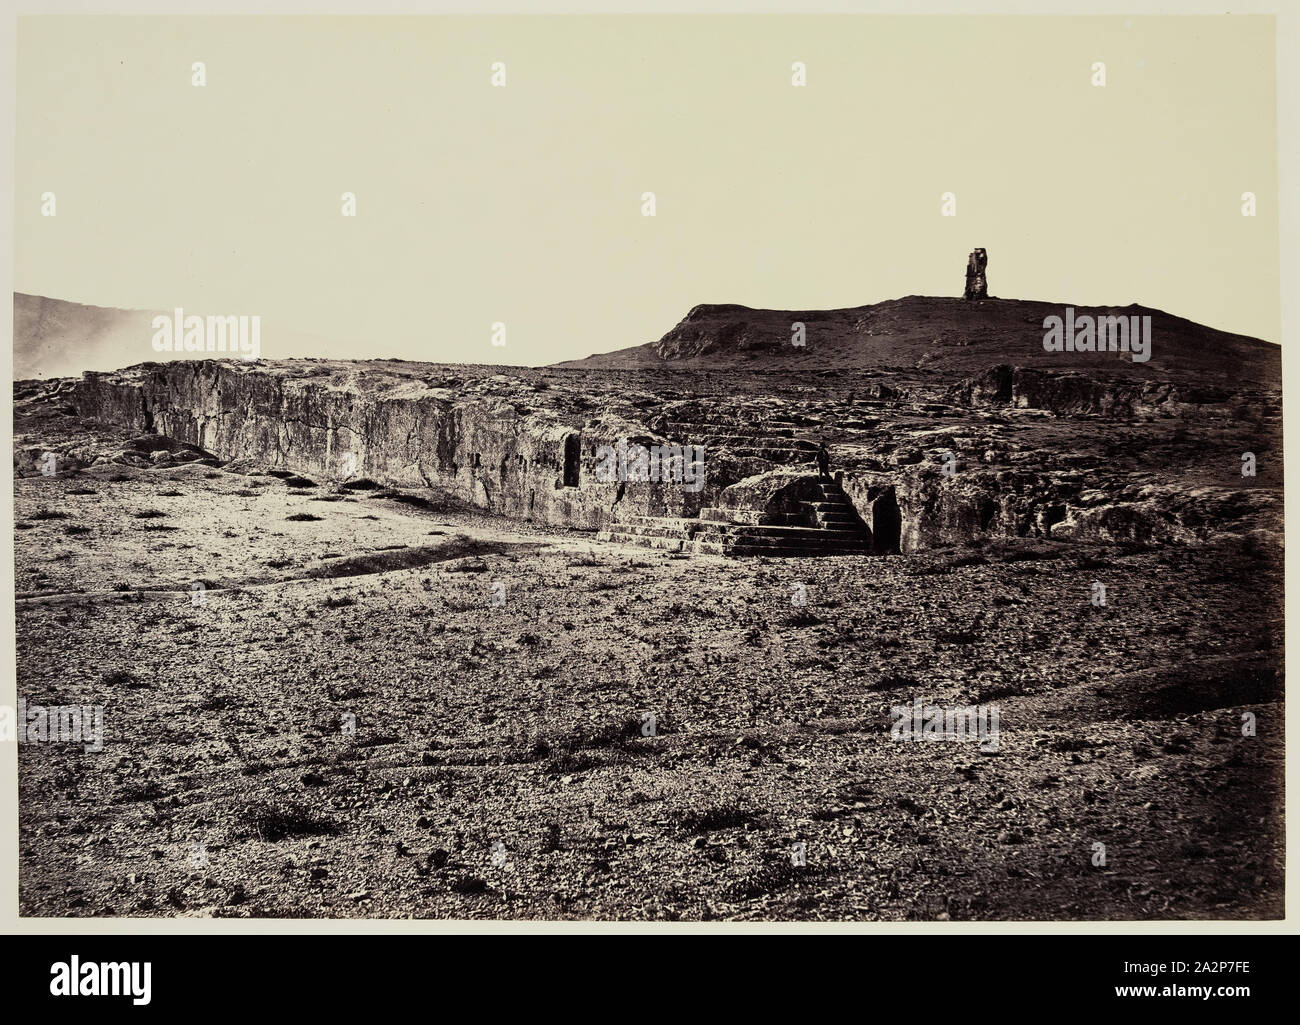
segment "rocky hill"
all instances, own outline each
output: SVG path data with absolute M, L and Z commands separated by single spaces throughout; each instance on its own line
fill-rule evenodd
M 831 370 L 913 372 L 946 377 L 969 376 L 997 363 L 1048 371 L 1081 371 L 1089 374 L 1177 382 L 1280 386 L 1280 347 L 1262 340 L 1220 331 L 1148 307 L 1073 307 L 1076 317 L 1150 317 L 1152 344 L 1149 362 L 1134 362 L 1129 353 L 1044 351 L 1045 318 L 1064 315 L 1067 304 L 996 298 L 972 302 L 958 298 L 909 296 L 872 305 L 825 311 L 764 310 L 729 304 L 699 304 L 658 341 L 558 364 L 562 367 L 623 369 L 660 367 L 690 369 L 730 367 L 795 373 Z M 805 324 L 804 346 L 792 345 L 793 324 Z

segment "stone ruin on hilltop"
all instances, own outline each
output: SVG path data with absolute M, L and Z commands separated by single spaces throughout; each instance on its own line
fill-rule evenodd
M 987 258 L 986 249 L 978 248 L 971 252 L 968 258 L 964 298 L 969 301 L 983 300 L 988 298 L 988 290 L 985 272 L 987 264 Z

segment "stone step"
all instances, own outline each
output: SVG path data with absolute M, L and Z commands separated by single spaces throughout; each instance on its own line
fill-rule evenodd
M 681 550 L 689 554 L 708 554 L 722 556 L 757 556 L 795 558 L 802 558 L 832 555 L 838 556 L 849 555 L 865 556 L 872 553 L 867 545 L 825 545 L 817 547 L 804 547 L 785 545 L 777 543 L 726 542 L 715 538 L 706 538 L 686 543 Z
M 700 521 L 755 525 L 808 525 L 809 515 L 805 513 L 777 513 L 754 509 L 729 509 L 713 507 L 705 507 L 700 514 Z
M 722 450 L 736 457 L 762 459 L 769 462 L 789 464 L 801 464 L 813 462 L 813 453 L 803 450 L 781 449 L 758 447 L 732 447 L 718 446 Z
M 747 452 L 754 451 L 799 454 L 802 458 L 809 459 L 815 455 L 818 446 L 810 442 L 794 439 L 769 437 L 762 434 L 717 434 L 713 435 L 696 433 L 689 435 L 673 435 L 673 443 L 684 446 L 689 445 L 703 447 L 706 451 L 720 449 L 725 449 L 732 452 L 743 451 Z
M 740 424 L 712 424 L 669 420 L 664 435 L 674 439 L 679 435 L 732 436 L 743 436 L 736 433 L 743 428 Z M 774 427 L 760 423 L 755 425 L 755 433 L 765 437 L 789 439 L 795 437 L 795 429 L 786 427 Z
M 857 517 L 849 513 L 841 513 L 829 514 L 819 513 L 815 517 L 819 525 L 827 526 L 842 525 L 846 527 L 857 527 L 858 521 Z
M 790 525 L 746 524 L 726 523 L 715 521 L 696 521 L 693 527 L 684 529 L 679 527 L 648 524 L 615 524 L 611 531 L 631 536 L 682 539 L 720 537 L 787 540 L 792 544 L 803 545 L 857 540 L 865 537 L 864 532 L 854 526 L 810 526 L 806 524 Z
M 648 515 L 635 515 L 630 517 L 616 521 L 612 529 L 614 529 L 636 524 L 659 526 L 670 526 L 683 530 L 699 525 L 700 520 L 693 518 L 659 517 Z
M 866 556 L 872 554 L 869 545 L 863 540 L 853 543 L 848 542 L 799 544 L 785 540 L 769 538 L 741 538 L 719 533 L 686 540 L 601 531 L 597 539 L 662 551 L 737 557 L 760 556 L 776 558 L 799 558 L 829 556 Z
M 806 463 L 814 459 L 816 452 L 816 446 L 811 449 L 801 449 L 792 445 L 776 445 L 761 438 L 737 438 L 733 440 L 714 438 L 706 438 L 701 442 L 691 442 L 705 450 L 705 454 L 726 451 L 735 455 L 752 455 L 756 454 L 765 459 L 796 459 Z
M 672 552 L 729 556 L 763 556 L 777 558 L 798 558 L 823 555 L 871 555 L 870 537 L 838 485 L 822 485 L 823 500 L 803 503 L 806 513 L 772 513 L 756 509 L 730 510 L 707 506 L 699 518 L 665 517 L 637 514 L 617 522 L 597 534 L 598 539 Z
M 612 532 L 632 536 L 652 538 L 674 538 L 680 541 L 686 539 L 690 536 L 686 530 L 670 526 L 661 526 L 650 524 L 619 524 L 612 528 Z
M 787 543 L 801 545 L 807 544 L 818 545 L 830 541 L 834 542 L 858 540 L 865 537 L 861 531 L 853 530 L 795 526 L 759 526 L 755 527 L 736 525 L 728 533 L 732 536 L 750 539 L 764 538 L 778 540 Z
M 734 430 L 725 434 L 721 433 L 701 436 L 707 446 L 770 448 L 787 449 L 813 452 L 817 451 L 817 444 L 804 439 L 773 436 L 758 430 L 741 433 Z
M 598 537 L 599 539 L 611 541 L 616 543 L 633 544 L 642 547 L 675 552 L 681 552 L 684 546 L 691 543 L 683 539 L 675 538 L 650 537 L 614 532 L 608 537 Z

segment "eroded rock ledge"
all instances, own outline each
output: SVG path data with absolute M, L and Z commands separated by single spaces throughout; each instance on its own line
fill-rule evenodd
M 164 435 L 228 459 L 248 459 L 270 467 L 340 479 L 362 477 L 398 487 L 434 487 L 488 511 L 547 524 L 599 529 L 623 503 L 645 514 L 694 515 L 704 493 L 688 493 L 679 486 L 647 484 L 628 490 L 592 479 L 597 447 L 644 434 L 644 429 L 611 413 L 581 421 L 541 405 L 536 394 L 499 374 L 469 384 L 455 377 L 417 378 L 404 370 L 372 364 L 340 365 L 296 361 L 250 365 L 228 361 L 207 360 L 143 365 L 113 374 L 87 374 L 71 393 L 71 403 L 79 415 Z
M 788 510 L 759 508 L 747 498 L 770 473 L 814 476 L 816 444 L 826 438 L 832 450 L 832 472 L 864 535 L 862 550 L 910 552 L 988 537 L 1174 542 L 1280 526 L 1280 478 L 1242 479 L 1236 469 L 1243 449 L 1280 468 L 1280 420 L 1273 395 L 1147 382 L 1121 382 L 996 365 L 953 385 L 907 377 L 845 381 L 714 380 L 706 374 L 613 375 L 553 368 L 543 371 L 378 361 L 297 360 L 255 363 L 205 360 L 144 364 L 114 373 L 89 373 L 59 394 L 80 417 L 166 437 L 216 455 L 328 479 L 368 478 L 389 486 L 435 489 L 490 512 L 547 525 L 592 530 L 639 522 L 648 536 L 702 538 L 689 523 L 662 529 L 647 517 L 682 521 L 733 522 L 774 536 L 805 523 Z M 672 481 L 605 482 L 596 478 L 599 451 L 619 445 L 704 445 L 707 469 L 699 491 Z

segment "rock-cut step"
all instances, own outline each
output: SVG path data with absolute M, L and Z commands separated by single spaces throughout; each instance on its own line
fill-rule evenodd
M 636 515 L 598 532 L 597 539 L 681 553 L 732 556 L 800 557 L 872 554 L 871 536 L 838 485 L 829 482 L 819 486 L 820 500 L 804 502 L 801 513 L 777 513 L 756 509 L 705 508 L 699 519 Z

